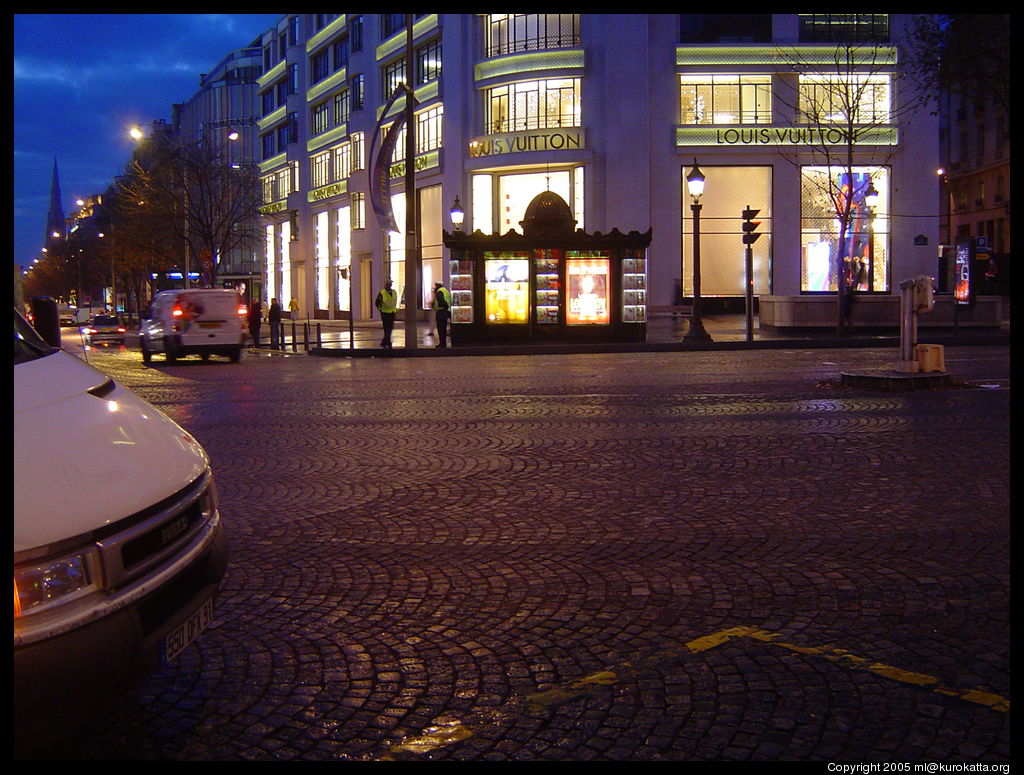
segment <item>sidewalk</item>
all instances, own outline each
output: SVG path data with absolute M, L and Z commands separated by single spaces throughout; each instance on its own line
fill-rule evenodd
M 647 322 L 647 341 L 640 343 L 600 343 L 574 344 L 526 343 L 510 345 L 476 345 L 455 347 L 439 348 L 429 322 L 421 322 L 418 327 L 417 348 L 405 348 L 404 321 L 398 320 L 392 335 L 393 349 L 385 350 L 380 347 L 382 332 L 380 320 L 357 321 L 351 326 L 344 320 L 297 320 L 284 322 L 284 349 L 277 351 L 268 350 L 268 329 L 263 327 L 260 351 L 296 353 L 327 357 L 407 357 L 516 354 L 767 349 L 787 348 L 884 347 L 899 348 L 899 328 L 856 330 L 838 338 L 834 327 L 780 331 L 760 328 L 754 319 L 752 337 L 748 342 L 745 315 L 704 315 L 704 326 L 711 338 L 711 342 L 687 342 L 682 340 L 690 325 L 687 318 L 660 317 Z M 917 342 L 943 345 L 1010 344 L 1009 320 L 1005 320 L 1000 328 L 980 328 L 920 327 Z

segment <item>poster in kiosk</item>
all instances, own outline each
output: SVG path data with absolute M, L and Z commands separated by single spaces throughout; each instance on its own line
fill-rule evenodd
M 450 252 L 450 270 L 453 293 L 452 345 L 524 342 L 643 342 L 646 337 L 647 303 L 647 251 L 652 232 L 623 234 L 616 229 L 606 234 L 573 230 L 575 222 L 565 201 L 552 192 L 543 192 L 532 201 L 521 224 L 523 234 L 512 231 L 497 236 L 463 232 L 445 233 L 443 242 Z

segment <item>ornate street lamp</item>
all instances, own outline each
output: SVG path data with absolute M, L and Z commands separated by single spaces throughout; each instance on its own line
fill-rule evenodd
M 694 297 L 690 324 L 688 332 L 683 336 L 683 341 L 693 341 L 706 342 L 711 341 L 711 337 L 704 328 L 701 315 L 701 280 L 700 257 L 700 214 L 702 206 L 699 201 L 704 190 L 705 178 L 694 158 L 694 166 L 686 176 L 688 191 L 692 199 L 691 209 L 693 216 L 693 285 Z
M 465 214 L 457 195 L 450 210 L 450 219 L 456 231 L 461 231 L 464 221 Z

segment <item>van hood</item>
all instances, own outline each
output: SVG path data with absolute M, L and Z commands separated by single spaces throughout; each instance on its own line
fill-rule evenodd
M 208 468 L 209 459 L 199 443 L 171 419 L 120 384 L 70 354 L 61 351 L 14 367 L 14 551 L 18 552 L 83 534 L 141 511 L 190 484 Z M 95 395 L 86 391 L 107 385 Z

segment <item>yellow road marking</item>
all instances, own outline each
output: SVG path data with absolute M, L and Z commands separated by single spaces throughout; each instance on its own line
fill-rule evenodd
M 959 690 L 943 685 L 937 677 L 906 670 L 857 656 L 829 644 L 814 647 L 804 646 L 781 640 L 782 634 L 742 626 L 725 629 L 686 643 L 687 648 L 694 653 L 713 648 L 733 638 L 743 637 L 777 646 L 800 654 L 823 657 L 835 662 L 841 662 L 853 668 L 866 670 L 889 679 L 923 687 L 930 687 L 936 693 L 959 698 L 966 701 L 987 706 L 996 711 L 1010 712 L 1010 701 L 1002 696 L 978 690 Z

